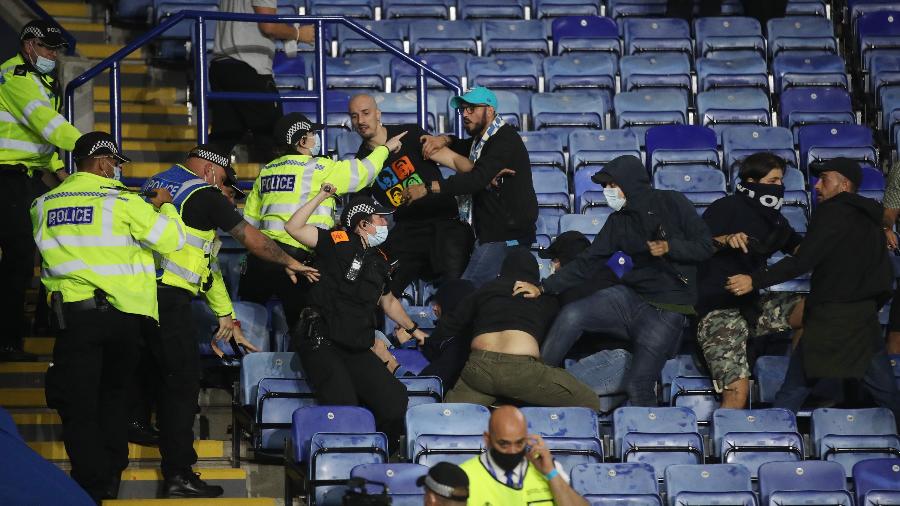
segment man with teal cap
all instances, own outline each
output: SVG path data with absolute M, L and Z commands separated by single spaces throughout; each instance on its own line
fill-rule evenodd
M 478 286 L 495 278 L 508 251 L 517 248 L 528 248 L 534 242 L 538 209 L 533 184 L 529 157 L 523 141 L 514 127 L 505 123 L 497 113 L 498 102 L 495 94 L 487 88 L 477 87 L 450 100 L 450 105 L 462 115 L 464 127 L 470 137 L 466 140 L 446 135 L 422 137 L 424 156 L 453 169 L 457 173 L 444 180 L 434 181 L 427 185 L 412 185 L 405 190 L 404 197 L 408 203 L 430 194 L 472 195 L 473 201 L 474 224 L 477 240 L 475 249 L 462 277 Z

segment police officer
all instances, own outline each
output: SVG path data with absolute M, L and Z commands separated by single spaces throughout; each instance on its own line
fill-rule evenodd
M 299 353 L 303 369 L 308 376 L 318 401 L 330 405 L 363 405 L 372 411 L 378 428 L 393 441 L 397 441 L 402 429 L 407 403 L 406 389 L 390 372 L 372 350 L 375 338 L 375 311 L 378 306 L 403 329 L 396 335 L 401 342 L 414 338 L 422 342 L 426 336 L 408 316 L 399 301 L 389 291 L 390 267 L 388 259 L 379 247 L 388 236 L 387 220 L 383 216 L 392 212 L 378 204 L 370 196 L 358 195 L 351 198 L 340 217 L 344 229 L 325 230 L 306 223 L 314 210 L 334 194 L 335 188 L 327 183 L 314 198 L 302 206 L 284 227 L 292 237 L 315 252 L 321 279 L 310 291 L 310 308 L 304 310 L 304 319 L 292 329 L 293 349 Z
M 274 128 L 275 141 L 280 144 L 283 155 L 264 166 L 247 199 L 244 210 L 245 219 L 275 241 L 288 254 L 302 262 L 310 258 L 310 249 L 294 239 L 285 230 L 285 224 L 299 207 L 311 199 L 322 184 L 327 183 L 335 187 L 338 195 L 359 191 L 369 186 L 391 152 L 399 150 L 404 133 L 389 139 L 384 146 L 375 148 L 367 158 L 338 161 L 320 155 L 321 147 L 318 132 L 323 125 L 311 122 L 301 113 L 291 113 L 279 119 Z M 282 302 L 289 325 L 293 326 L 306 302 L 307 285 L 302 282 L 295 287 L 276 274 L 279 268 L 257 256 L 250 255 L 240 282 L 239 293 L 242 300 L 265 304 L 275 293 Z M 334 225 L 334 200 L 330 199 L 314 210 L 309 219 L 310 224 L 327 229 Z
M 32 179 L 45 171 L 57 174 L 53 179 L 63 180 L 66 174 L 55 148 L 71 150 L 81 133 L 58 113 L 62 99 L 57 79 L 53 78 L 58 52 L 67 45 L 59 27 L 43 21 L 32 21 L 25 26 L 20 35 L 21 45 L 19 54 L 0 64 L 0 185 L 6 194 L 0 201 L 0 219 L 5 224 L 0 231 L 0 279 L 4 280 L 0 292 L 0 320 L 7 322 L 7 328 L 0 336 L 0 360 L 32 360 L 33 356 L 22 352 L 23 320 L 25 293 L 33 274 L 34 258 L 34 242 L 30 239 L 31 231 L 28 210 L 32 200 L 39 194 L 40 183 Z
M 71 476 L 98 502 L 104 498 L 116 498 L 120 472 L 128 466 L 126 411 L 129 384 L 138 359 L 139 334 L 143 319 L 158 319 L 154 261 L 152 251 L 166 255 L 182 248 L 186 242 L 184 227 L 167 191 L 161 188 L 151 199 L 152 206 L 117 180 L 120 173 L 119 164 L 129 161 L 119 150 L 113 137 L 103 131 L 83 135 L 76 143 L 73 152 L 78 170 L 55 189 L 34 201 L 30 210 L 34 237 L 43 259 L 42 281 L 50 296 L 59 331 L 53 353 L 53 363 L 46 376 L 47 405 L 57 409 L 62 420 L 64 441 L 72 466 Z
M 191 299 L 200 294 L 218 318 L 219 328 L 214 339 L 224 340 L 236 335 L 237 343 L 253 349 L 243 337 L 218 264 L 217 253 L 221 243 L 217 236 L 217 228 L 227 231 L 253 253 L 291 272 L 302 274 L 314 280 L 315 269 L 301 264 L 275 245 L 273 241 L 248 224 L 223 194 L 222 187 L 229 186 L 237 191 L 237 177 L 227 153 L 214 145 L 204 144 L 191 149 L 186 161 L 150 178 L 144 186 L 145 192 L 165 187 L 173 196 L 173 203 L 185 225 L 186 241 L 184 249 L 157 256 L 158 295 L 160 310 L 160 323 L 158 335 L 149 335 L 146 342 L 160 374 L 157 417 L 160 430 L 161 467 L 165 482 L 164 495 L 168 497 L 217 497 L 223 493 L 222 487 L 208 485 L 190 469 L 197 459 L 193 446 L 193 426 L 200 386 L 200 357 L 192 326 L 184 324 L 192 320 Z M 282 271 L 277 274 L 289 281 Z

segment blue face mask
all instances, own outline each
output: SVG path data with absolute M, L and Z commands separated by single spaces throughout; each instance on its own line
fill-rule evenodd
M 368 243 L 370 247 L 376 247 L 382 244 L 386 239 L 388 235 L 388 227 L 385 225 L 375 225 L 375 234 L 368 237 Z
M 54 70 L 56 65 L 56 61 L 48 59 L 38 55 L 34 63 L 34 67 L 42 74 L 49 74 Z
M 315 135 L 314 138 L 315 139 L 313 147 L 310 149 L 311 155 L 312 156 L 319 156 L 319 155 L 321 151 L 321 143 L 319 135 Z

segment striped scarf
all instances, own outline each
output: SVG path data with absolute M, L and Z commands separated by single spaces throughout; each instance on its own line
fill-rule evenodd
M 501 117 L 497 115 L 485 131 L 481 138 L 474 142 L 471 147 L 470 153 L 468 158 L 473 162 L 478 160 L 484 146 L 491 136 L 495 134 L 505 123 Z

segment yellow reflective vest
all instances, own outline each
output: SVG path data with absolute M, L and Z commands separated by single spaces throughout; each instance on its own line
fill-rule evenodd
M 273 240 L 308 251 L 309 249 L 291 237 L 284 229 L 285 224 L 298 209 L 318 193 L 322 184 L 327 182 L 335 186 L 339 195 L 359 191 L 370 185 L 390 154 L 386 147 L 378 146 L 366 159 L 337 161 L 324 157 L 313 157 L 306 155 L 287 155 L 276 159 L 263 167 L 245 203 L 244 216 L 247 221 Z M 328 199 L 315 209 L 307 223 L 327 230 L 334 226 L 334 199 Z
M 480 457 L 474 457 L 460 466 L 466 473 L 469 479 L 469 496 L 467 504 L 471 506 L 506 506 L 547 505 L 556 504 L 548 481 L 529 461 L 521 489 L 510 487 L 494 478 L 482 462 Z
M 167 254 L 155 254 L 158 280 L 166 285 L 185 289 L 193 295 L 202 293 L 212 311 L 219 317 L 233 314 L 233 306 L 226 288 L 216 255 L 221 244 L 217 237 L 216 230 L 202 230 L 191 227 L 185 224 L 186 240 L 184 248 Z M 166 188 L 172 196 L 172 202 L 182 218 L 184 206 L 197 191 L 213 187 L 188 169 L 181 165 L 177 165 L 148 179 L 143 188 L 147 190 Z
M 166 254 L 179 250 L 185 243 L 184 226 L 173 204 L 163 204 L 159 212 L 137 195 L 109 187 L 127 189 L 121 182 L 86 172 L 79 172 L 72 175 L 57 187 L 34 201 L 31 210 L 34 238 L 42 256 L 42 281 L 48 292 L 62 292 L 63 302 L 75 302 L 93 297 L 96 289 L 103 290 L 112 305 L 122 312 L 152 317 L 158 321 L 156 275 L 152 251 Z
M 30 174 L 34 169 L 57 170 L 64 166 L 56 151 L 56 147 L 71 152 L 77 139 L 81 136 L 80 132 L 59 113 L 62 99 L 54 85 L 54 78 L 37 73 L 31 65 L 27 64 L 20 54 L 0 64 L 0 165 L 14 165 L 21 164 L 28 168 Z

